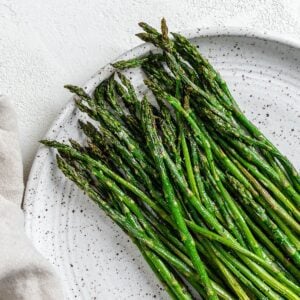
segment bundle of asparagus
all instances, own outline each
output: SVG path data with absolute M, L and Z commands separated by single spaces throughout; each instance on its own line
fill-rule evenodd
M 173 39 L 169 38 L 164 18 L 161 24 L 161 33 L 143 22 L 139 24 L 145 32 L 137 34 L 142 40 L 153 44 L 162 51 L 127 61 L 120 61 L 112 65 L 118 70 L 141 67 L 147 78 L 145 82 L 155 97 L 155 104 L 145 97 L 139 100 L 130 80 L 118 71 L 100 84 L 91 97 L 81 88 L 69 85 L 65 87 L 77 95 L 75 101 L 78 108 L 100 124 L 78 121 L 88 140 L 84 146 L 71 139 L 69 144 L 46 140 L 41 142 L 58 150 L 57 163 L 62 172 L 73 181 L 116 223 L 128 234 L 173 299 L 194 299 L 196 293 L 204 299 L 299 299 L 300 257 L 299 249 L 300 245 L 300 176 L 285 156 L 246 118 L 233 98 L 225 82 L 211 65 L 185 37 L 172 33 Z

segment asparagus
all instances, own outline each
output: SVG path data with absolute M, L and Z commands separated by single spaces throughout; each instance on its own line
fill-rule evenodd
M 76 183 L 113 221 L 119 225 L 138 247 L 151 268 L 173 299 L 193 299 L 188 286 L 192 286 L 202 298 L 215 299 L 219 297 L 223 299 L 299 299 L 300 289 L 299 285 L 300 247 L 299 235 L 300 175 L 285 156 L 245 117 L 223 79 L 206 58 L 182 35 L 172 33 L 173 39 L 169 39 L 167 25 L 163 18 L 161 25 L 161 33 L 146 23 L 139 24 L 145 32 L 138 34 L 141 39 L 155 45 L 159 51 L 126 61 L 115 62 L 113 66 L 119 70 L 141 67 L 146 77 L 145 83 L 153 93 L 159 109 L 145 98 L 140 101 L 131 82 L 123 73 L 118 71 L 98 85 L 91 96 L 81 88 L 70 85 L 65 86 L 76 95 L 75 102 L 78 108 L 95 121 L 98 125 L 80 121 L 80 126 L 87 138 L 87 143 L 83 146 L 72 140 L 69 145 L 53 141 L 41 141 L 46 145 L 57 149 L 60 154 L 57 158 L 58 166 L 66 176 Z
M 51 145 L 54 146 L 54 144 L 49 142 L 44 142 L 47 143 L 48 145 Z M 87 161 L 92 162 L 92 160 L 90 160 L 90 159 Z M 58 147 L 59 145 L 56 144 L 55 146 Z M 73 151 L 73 155 L 74 155 L 74 151 Z M 79 155 L 75 153 L 76 155 Z M 64 145 L 63 147 L 65 147 Z M 63 148 L 61 148 L 62 150 Z M 70 149 L 68 149 L 69 151 Z M 62 147 L 62 146 L 61 146 Z
M 120 70 L 124 70 L 124 69 L 140 67 L 145 63 L 149 61 L 149 60 L 154 58 L 159 61 L 162 60 L 162 55 L 160 54 L 152 54 L 152 56 L 151 57 L 147 56 L 135 58 L 128 60 L 120 60 L 112 64 L 113 67 Z
M 164 193 L 173 217 L 176 224 L 182 236 L 181 237 L 186 247 L 193 264 L 197 271 L 205 287 L 206 293 L 209 299 L 217 299 L 217 296 L 213 288 L 209 278 L 206 272 L 204 265 L 199 256 L 197 252 L 193 238 L 188 229 L 181 212 L 178 204 L 175 197 L 174 191 L 170 182 L 168 178 L 167 172 L 163 160 L 163 151 L 158 137 L 154 130 L 155 127 L 152 112 L 146 99 L 144 98 L 142 101 L 142 111 L 143 109 L 142 117 L 144 129 L 147 134 L 148 146 L 152 151 L 152 156 L 155 161 L 160 173 Z
M 217 79 L 218 83 L 222 86 L 225 91 L 226 92 L 222 92 L 222 98 L 226 100 L 226 107 L 235 112 L 238 116 L 239 121 L 243 120 L 242 124 L 248 128 L 249 127 L 251 132 L 254 132 L 256 137 L 260 138 L 261 140 L 262 134 L 258 134 L 258 129 L 255 129 L 255 126 L 245 119 L 244 115 L 241 113 L 231 95 L 224 82 L 216 72 L 212 68 L 208 62 L 202 57 L 200 57 L 200 61 L 207 67 L 209 68 L 212 74 L 214 79 Z M 191 82 L 185 75 L 183 71 L 175 60 L 175 58 L 172 54 L 168 53 L 167 54 L 169 65 L 176 73 L 179 73 L 183 80 L 187 82 L 194 90 L 208 100 L 216 103 L 213 98 Z M 295 201 L 299 204 L 299 197 L 287 181 L 281 181 L 282 186 Z M 159 36 L 157 33 L 150 40 L 150 41 L 167 49 L 168 51 L 173 50 L 174 54 L 174 47 L 173 43 L 168 43 L 169 46 L 167 47 L 163 44 L 162 46 L 160 40 L 158 40 Z M 282 161 L 287 161 L 287 159 L 281 155 L 275 147 L 265 139 L 264 140 L 267 144 L 273 148 L 277 155 Z M 199 52 L 193 46 L 188 43 L 184 44 L 188 44 L 189 52 L 193 51 L 192 55 L 198 56 L 195 53 Z M 293 178 L 297 177 L 297 172 L 290 165 L 288 170 L 290 170 L 289 173 L 292 173 Z M 228 99 L 228 94 L 231 101 L 234 105 L 230 105 L 230 101 Z M 154 33 L 153 28 L 150 33 L 152 34 Z M 286 166 L 291 164 L 288 162 L 286 162 Z M 207 75 L 207 71 L 202 73 Z M 270 172 L 271 176 L 272 172 Z
M 265 141 L 269 145 L 276 151 L 278 156 L 283 163 L 286 170 L 291 177 L 292 177 L 298 191 L 299 193 L 299 187 L 300 177 L 298 173 L 289 161 L 273 146 L 271 142 L 267 140 L 265 136 L 258 130 L 256 126 L 249 121 L 243 114 L 236 103 L 231 94 L 225 82 L 209 63 L 199 52 L 196 47 L 189 42 L 186 38 L 179 34 L 173 33 L 172 34 L 175 40 L 174 43 L 178 51 L 186 58 L 188 62 L 195 66 L 195 69 L 200 72 L 206 69 L 208 71 L 203 73 L 206 76 L 210 75 L 215 81 L 219 86 L 223 92 L 222 94 L 222 98 L 228 101 L 228 100 L 233 104 L 234 112 L 240 122 L 259 140 Z M 214 83 L 214 81 L 210 81 L 210 83 Z M 201 68 L 204 65 L 205 69 Z

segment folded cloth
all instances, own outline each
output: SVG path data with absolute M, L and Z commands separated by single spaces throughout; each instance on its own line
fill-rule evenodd
M 24 229 L 24 219 L 21 207 L 21 203 L 24 189 L 22 160 L 18 138 L 16 115 L 7 97 L 0 95 L 0 242 L 0 300 L 30 299 L 31 300 L 41 299 L 46 300 L 51 299 L 63 299 L 63 295 L 59 279 L 53 268 L 41 254 L 35 249 L 26 235 Z

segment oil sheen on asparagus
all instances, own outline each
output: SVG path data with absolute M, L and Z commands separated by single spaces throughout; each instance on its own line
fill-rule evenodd
M 43 140 L 43 144 L 58 150 L 57 163 L 62 172 L 90 197 L 131 238 L 172 299 L 274 299 L 300 300 L 300 222 L 300 175 L 291 163 L 242 112 L 222 77 L 190 41 L 182 35 L 175 33 L 169 34 L 164 18 L 159 31 L 145 23 L 139 23 L 144 32 L 136 34 L 142 40 L 153 44 L 158 49 L 144 56 L 113 64 L 115 71 L 111 76 L 99 84 L 92 95 L 87 94 L 82 88 L 69 85 L 65 87 L 75 94 L 76 106 L 94 121 L 88 122 L 78 121 L 87 141 L 83 146 L 72 140 L 65 144 L 55 141 Z M 140 67 L 145 75 L 144 83 L 151 92 L 152 101 L 145 95 L 140 97 L 122 70 Z

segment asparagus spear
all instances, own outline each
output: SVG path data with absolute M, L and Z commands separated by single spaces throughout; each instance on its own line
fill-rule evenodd
M 145 132 L 147 132 L 148 146 L 151 150 L 154 159 L 159 170 L 163 187 L 164 194 L 167 201 L 169 205 L 174 220 L 178 228 L 182 235 L 182 240 L 183 240 L 193 264 L 196 269 L 205 288 L 209 300 L 210 299 L 218 299 L 218 298 L 213 288 L 202 261 L 200 257 L 197 252 L 193 238 L 188 229 L 181 212 L 178 204 L 175 197 L 174 191 L 170 183 L 164 163 L 163 158 L 164 153 L 161 146 L 160 147 L 160 142 L 158 137 L 154 130 L 155 125 L 153 117 L 152 112 L 146 99 L 144 98 L 142 101 L 142 116 L 143 124 Z
M 140 23 L 145 32 L 137 35 L 142 39 L 152 43 L 163 52 L 113 64 L 120 69 L 141 66 L 148 78 L 145 82 L 155 95 L 160 110 L 149 104 L 147 99 L 140 102 L 131 83 L 121 72 L 117 81 L 113 75 L 99 85 L 92 96 L 76 86 L 66 86 L 77 95 L 75 102 L 79 109 L 101 124 L 98 130 L 89 123 L 80 123 L 88 139 L 87 147 L 70 140 L 71 146 L 51 141 L 43 141 L 46 145 L 57 148 L 61 156 L 58 163 L 63 172 L 82 189 L 132 238 L 153 270 L 174 299 L 191 299 L 182 276 L 202 297 L 232 299 L 226 289 L 230 290 L 241 299 L 281 299 L 299 299 L 300 288 L 298 284 L 300 257 L 299 226 L 300 176 L 291 164 L 242 113 L 221 76 L 187 39 L 177 34 L 173 34 L 174 40 L 169 39 L 166 23 L 163 18 L 160 33 L 148 24 Z M 221 276 L 215 276 L 209 268 L 216 268 Z M 285 253 L 292 259 L 287 260 Z

